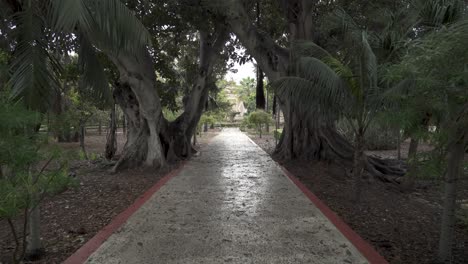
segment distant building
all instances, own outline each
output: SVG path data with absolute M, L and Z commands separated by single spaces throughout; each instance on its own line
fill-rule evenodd
M 233 86 L 227 86 L 225 89 L 227 98 L 230 103 L 231 103 L 232 107 L 232 112 L 237 113 L 235 117 L 234 116 L 234 120 L 242 120 L 244 116 L 247 112 L 247 108 L 245 107 L 244 102 L 240 100 L 240 99 L 236 93 L 236 88 Z

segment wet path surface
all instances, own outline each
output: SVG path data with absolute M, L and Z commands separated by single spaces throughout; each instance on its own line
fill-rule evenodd
M 236 129 L 227 129 L 215 137 L 201 155 L 190 161 L 179 174 L 165 185 L 132 216 L 124 226 L 115 233 L 88 259 L 88 263 L 319 263 L 367 263 L 365 259 L 351 244 L 322 214 L 308 199 L 281 171 L 266 153 L 249 141 L 248 137 Z

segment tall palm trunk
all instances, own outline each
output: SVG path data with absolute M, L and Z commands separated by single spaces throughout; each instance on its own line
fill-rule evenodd
M 444 192 L 444 203 L 441 226 L 441 233 L 439 242 L 438 257 L 439 261 L 445 263 L 449 263 L 451 259 L 455 221 L 457 186 L 458 180 L 463 172 L 462 167 L 464 156 L 464 150 L 467 136 L 466 131 L 464 136 L 456 142 L 449 148 L 448 161 L 448 169 L 446 177 L 444 179 L 445 183 Z

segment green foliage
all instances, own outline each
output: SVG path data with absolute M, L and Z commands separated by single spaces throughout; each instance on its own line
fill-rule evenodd
M 108 112 L 97 108 L 95 102 L 75 88 L 71 88 L 67 93 L 63 94 L 62 99 L 66 108 L 58 114 L 50 113 L 50 126 L 49 130 L 56 136 L 58 137 L 66 135 L 67 137 L 71 135 L 79 132 L 80 123 L 86 124 L 93 116 L 94 118 L 93 122 L 99 121 L 104 122 L 108 122 Z
M 163 114 L 165 118 L 169 121 L 173 121 L 177 119 L 181 114 L 181 112 L 180 111 L 176 112 L 170 110 L 166 108 L 163 108 Z
M 15 49 L 10 66 L 11 76 L 8 81 L 12 89 L 12 98 L 23 101 L 30 107 L 45 112 L 46 107 L 50 105 L 53 91 L 61 86 L 61 77 L 66 74 L 59 54 L 67 53 L 71 49 L 67 40 L 72 34 L 74 38 L 74 51 L 79 53 L 79 69 L 82 74 L 80 79 L 83 87 L 101 99 L 109 98 L 109 86 L 102 66 L 97 57 L 98 50 L 115 53 L 124 52 L 138 56 L 146 47 L 151 45 L 151 37 L 145 28 L 124 3 L 119 0 L 90 1 L 86 0 L 67 0 L 37 1 L 33 0 L 21 3 L 21 11 L 10 15 L 5 22 L 15 31 L 10 37 Z M 56 54 L 52 54 L 51 50 L 57 50 Z
M 274 135 L 275 139 L 279 140 L 281 138 L 283 131 L 283 129 L 275 129 L 274 131 Z
M 256 80 L 250 77 L 246 78 L 242 79 L 239 86 L 237 86 L 236 93 L 239 98 L 244 104 L 245 108 L 247 109 L 248 113 L 255 111 L 256 107 L 256 101 L 255 103 L 256 93 Z
M 210 115 L 208 112 L 206 115 L 206 113 L 202 115 L 200 119 L 199 125 L 205 124 L 210 125 L 214 125 L 217 121 L 214 115 Z
M 43 141 L 35 130 L 42 117 L 37 113 L 27 110 L 19 104 L 12 104 L 8 102 L 3 102 L 0 105 L 0 133 L 2 136 L 0 139 L 0 219 L 11 219 L 16 217 L 21 213 L 29 214 L 30 210 L 37 206 L 43 198 L 49 195 L 53 195 L 63 190 L 72 184 L 72 178 L 68 177 L 67 169 L 68 169 L 66 160 L 62 160 L 61 154 L 56 150 L 44 149 Z M 26 235 L 26 230 L 22 230 L 21 236 Z M 18 233 L 14 235 L 18 238 Z M 19 261 L 15 258 L 15 262 Z
M 247 131 L 245 130 L 250 129 L 254 128 L 254 124 L 251 123 L 248 114 L 246 117 L 245 115 L 240 125 L 240 130 L 243 131 Z
M 366 150 L 392 150 L 397 148 L 398 136 L 395 128 L 392 128 L 389 124 L 382 122 L 374 122 L 370 124 L 364 137 L 366 144 Z M 355 142 L 355 134 L 353 129 L 347 121 L 343 120 L 339 120 L 336 124 L 337 130 L 350 142 Z
M 260 110 L 253 111 L 255 112 L 250 113 L 248 117 L 247 117 L 249 125 L 250 124 L 256 128 L 259 133 L 259 134 L 261 138 L 263 127 L 269 125 L 273 123 L 273 121 L 270 114 L 269 114 L 264 111 Z
M 417 138 L 423 138 L 435 148 L 432 152 L 418 157 L 420 175 L 443 175 L 447 153 L 449 146 L 461 138 L 468 128 L 468 91 L 466 87 L 468 83 L 466 64 L 468 57 L 466 50 L 468 43 L 468 20 L 463 20 L 448 27 L 443 27 L 436 31 L 430 33 L 410 45 L 407 54 L 402 58 L 401 62 L 388 68 L 386 72 L 387 81 L 392 82 L 405 81 L 411 85 L 402 85 L 390 90 L 387 96 L 393 100 L 402 113 L 406 113 L 410 125 L 420 125 L 422 119 L 426 116 L 430 117 L 430 123 L 437 127 L 436 132 L 430 132 L 426 129 L 418 130 L 415 134 Z

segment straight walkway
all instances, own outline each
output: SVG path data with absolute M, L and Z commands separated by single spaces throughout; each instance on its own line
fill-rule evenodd
M 236 129 L 226 129 L 214 138 L 200 156 L 191 160 L 177 176 L 173 178 L 149 199 L 141 208 L 88 259 L 88 263 L 217 263 L 321 263 L 367 263 L 367 261 L 356 249 L 328 220 L 298 188 L 285 176 L 270 157 L 257 146 L 251 143 L 246 135 Z

